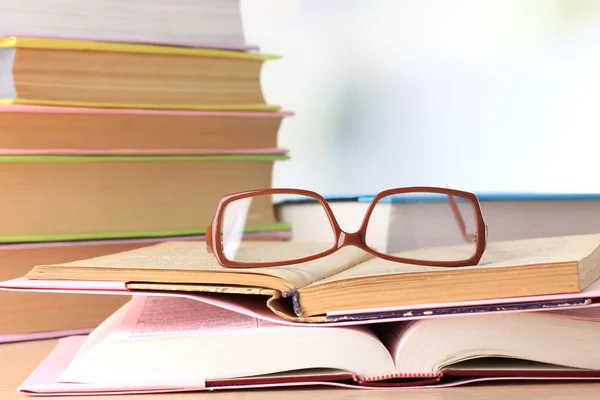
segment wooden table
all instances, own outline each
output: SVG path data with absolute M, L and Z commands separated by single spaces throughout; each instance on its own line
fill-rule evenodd
M 101 397 L 108 400 L 173 400 L 212 399 L 262 399 L 267 398 L 291 400 L 309 398 L 325 398 L 329 400 L 342 399 L 433 399 L 437 400 L 456 399 L 539 399 L 600 399 L 600 383 L 587 383 L 565 384 L 548 383 L 548 384 L 491 384 L 442 389 L 427 389 L 388 391 L 376 391 L 314 388 L 313 389 L 234 391 L 147 395 L 126 395 Z M 29 342 L 0 345 L 0 400 L 32 399 L 37 398 L 21 395 L 16 391 L 17 387 L 52 349 L 57 344 L 55 340 Z M 50 397 L 55 400 L 100 399 L 100 397 Z

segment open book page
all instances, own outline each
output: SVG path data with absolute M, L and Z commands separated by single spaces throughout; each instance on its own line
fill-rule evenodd
M 394 363 L 397 363 L 396 357 L 398 353 L 398 351 L 402 338 L 406 333 L 411 331 L 413 326 L 417 325 L 419 321 L 411 321 L 407 322 L 399 322 L 380 324 L 374 324 L 372 329 L 373 329 L 375 333 L 388 350 L 394 360 Z
M 121 307 L 106 319 L 88 335 L 86 340 L 77 353 L 85 353 L 96 345 L 104 340 L 114 331 L 116 327 L 122 326 L 127 319 L 134 305 L 133 299 L 137 297 L 132 297 L 134 298 Z
M 113 327 L 110 339 L 127 340 L 156 338 L 193 337 L 198 335 L 215 333 L 220 334 L 235 331 L 269 327 L 285 328 L 286 326 L 263 320 L 191 299 L 155 296 L 135 296 L 131 302 L 126 318 L 120 320 L 119 324 Z
M 157 296 L 139 297 L 135 296 L 127 310 L 127 315 L 118 324 L 114 324 L 109 334 L 84 354 L 78 354 L 71 362 L 60 378 L 60 382 L 91 383 L 137 383 L 141 385 L 160 382 L 184 382 L 202 379 L 229 379 L 317 368 L 353 372 L 366 376 L 387 374 L 393 372 L 393 361 L 388 351 L 368 327 L 340 327 L 290 326 L 275 324 L 191 299 Z
M 226 268 L 219 265 L 214 256 L 206 251 L 205 242 L 181 241 L 173 241 L 115 254 L 62 264 L 52 265 L 65 271 L 71 268 L 101 268 L 112 269 L 139 270 L 202 271 L 220 273 L 258 274 L 278 277 L 286 280 L 291 283 L 297 288 L 305 286 L 313 282 L 336 274 L 371 257 L 368 253 L 353 247 L 346 247 L 329 256 L 308 262 L 281 267 L 269 268 Z M 258 260 L 289 259 L 300 258 L 310 254 L 315 254 L 323 251 L 324 247 L 323 243 L 301 242 L 292 242 L 256 241 L 244 243 L 244 260 L 253 259 Z M 36 271 L 42 270 L 44 265 L 36 268 L 27 276 L 36 279 Z M 44 273 L 41 279 L 53 279 L 49 273 Z
M 517 267 L 541 264 L 555 264 L 567 262 L 577 262 L 589 255 L 600 245 L 600 235 L 582 235 L 524 240 L 489 243 L 478 265 L 452 269 L 478 269 L 508 267 Z M 424 266 L 387 261 L 379 258 L 373 258 L 337 274 L 314 283 L 308 286 L 314 286 L 325 283 L 342 280 L 370 276 L 394 274 L 407 274 L 448 270 L 449 268 Z M 463 246 L 439 247 L 414 250 L 394 254 L 402 257 L 415 259 L 446 260 L 468 259 L 474 252 L 472 245 Z
M 452 364 L 445 368 L 445 372 L 448 373 L 448 370 L 455 371 L 480 371 L 484 373 L 487 371 L 495 371 L 495 375 L 502 375 L 502 373 L 498 374 L 497 371 L 551 372 L 574 371 L 579 371 L 579 369 L 571 367 L 532 361 L 514 358 L 492 357 L 486 357 L 463 361 Z

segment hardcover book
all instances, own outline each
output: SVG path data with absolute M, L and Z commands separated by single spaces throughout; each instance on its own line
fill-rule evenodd
M 7 243 L 176 236 L 204 234 L 219 199 L 227 193 L 270 185 L 274 161 L 288 159 L 282 155 L 203 155 L 147 156 L 96 156 L 0 155 L 0 167 L 1 211 L 0 242 Z M 287 230 L 287 226 L 274 220 L 272 202 L 264 200 L 253 205 L 252 221 L 247 231 Z
M 103 108 L 0 105 L 0 154 L 109 155 L 139 154 L 152 155 L 203 154 L 285 154 L 285 150 L 277 148 L 277 134 L 283 118 L 293 114 L 288 112 L 262 112 L 192 111 Z
M 597 233 L 600 225 L 600 194 L 596 193 L 476 193 L 487 224 L 490 228 L 488 241 L 497 241 L 518 240 L 549 236 L 561 236 L 591 234 Z M 439 228 L 440 218 L 447 210 L 447 202 L 440 198 L 436 199 L 416 196 L 409 197 L 397 195 L 390 201 L 378 204 L 378 212 L 372 215 L 368 225 L 372 226 L 370 240 L 384 251 L 394 251 L 402 246 L 409 235 L 403 222 L 408 218 L 416 220 L 423 231 L 432 231 Z M 298 240 L 326 240 L 330 230 L 325 219 L 321 218 L 322 209 L 316 202 L 290 198 L 275 205 L 279 218 L 291 225 L 294 237 Z M 372 195 L 349 194 L 326 196 L 328 203 L 341 224 L 347 227 L 347 231 L 354 231 L 359 227 L 367 209 L 373 199 Z
M 264 61 L 279 58 L 272 55 L 225 50 L 136 44 L 20 37 L 8 37 L 0 40 L 0 100 L 4 104 L 31 104 L 36 105 L 171 109 L 232 110 L 277 111 L 279 107 L 266 104 L 260 84 L 260 73 Z

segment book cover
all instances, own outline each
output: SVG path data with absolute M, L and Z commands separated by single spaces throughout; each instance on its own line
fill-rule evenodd
M 239 288 L 239 290 L 230 290 L 225 286 L 214 286 L 212 293 L 208 285 L 204 286 L 205 291 L 195 290 L 186 291 L 181 285 L 162 285 L 162 291 L 157 286 L 147 285 L 149 289 L 130 289 L 144 285 L 132 285 L 126 282 L 110 281 L 35 280 L 22 278 L 0 282 L 0 290 L 31 292 L 96 294 L 107 294 L 133 296 L 156 296 L 188 298 L 233 311 L 262 320 L 287 326 L 304 326 L 311 324 L 322 326 L 349 326 L 410 321 L 435 318 L 446 318 L 468 314 L 479 314 L 483 315 L 522 312 L 533 312 L 578 309 L 592 309 L 600 306 L 600 282 L 595 283 L 582 292 L 539 296 L 529 296 L 469 301 L 424 304 L 373 309 L 352 310 L 332 313 L 318 322 L 311 322 L 306 319 L 290 318 L 280 313 L 275 313 L 267 306 L 268 290 L 253 288 Z M 191 287 L 187 289 L 202 289 L 198 287 Z M 246 292 L 245 296 L 238 295 Z

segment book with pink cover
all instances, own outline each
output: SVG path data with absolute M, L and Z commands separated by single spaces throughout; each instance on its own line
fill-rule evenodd
M 85 335 L 90 333 L 94 328 L 85 328 L 83 329 L 61 330 L 38 332 L 11 334 L 0 335 L 0 344 L 6 343 L 10 343 L 28 341 L 51 339 L 61 338 L 66 337 L 78 335 Z
M 58 382 L 59 377 L 82 346 L 86 338 L 82 336 L 67 337 L 60 340 L 55 348 L 39 365 L 17 389 L 21 393 L 34 396 L 106 395 L 178 392 L 187 392 L 211 390 L 236 390 L 270 388 L 321 386 L 344 388 L 380 390 L 419 389 L 450 387 L 488 381 L 570 381 L 574 382 L 596 380 L 600 379 L 596 377 L 523 376 L 469 377 L 457 378 L 450 382 L 440 383 L 436 379 L 425 385 L 417 383 L 391 386 L 372 386 L 360 385 L 353 381 L 353 374 L 338 374 L 306 375 L 274 379 L 256 378 L 225 382 L 207 382 L 200 379 L 193 382 L 168 382 L 151 385 L 120 384 L 116 385 L 74 384 Z
M 347 314 L 339 313 L 328 316 L 321 322 L 315 323 L 320 326 L 348 326 L 438 318 L 446 318 L 459 315 L 474 314 L 500 314 L 596 308 L 600 305 L 600 280 L 582 292 L 539 296 L 531 296 L 458 302 L 436 303 L 396 307 L 383 310 L 361 310 L 351 311 Z M 0 282 L 0 290 L 15 291 L 69 293 L 90 294 L 106 294 L 136 296 L 178 297 L 197 301 L 216 306 L 266 321 L 291 326 L 307 326 L 306 320 L 293 318 L 288 315 L 274 312 L 267 304 L 267 299 L 270 293 L 245 289 L 243 295 L 217 287 L 212 288 L 205 286 L 206 292 L 158 291 L 138 289 L 132 290 L 127 282 L 103 281 L 37 280 L 19 278 Z
M 389 390 L 407 388 L 446 387 L 493 380 L 600 380 L 599 363 L 596 356 L 600 351 L 588 345 L 600 329 L 599 308 L 591 312 L 536 313 L 530 314 L 458 316 L 448 319 L 433 319 L 408 323 L 356 327 L 299 327 L 272 323 L 209 304 L 181 298 L 140 296 L 115 313 L 89 336 L 74 336 L 60 340 L 56 347 L 19 388 L 20 392 L 32 395 L 66 395 L 148 393 L 318 385 L 325 385 L 348 388 Z M 475 354 L 489 358 L 459 359 L 437 365 L 435 360 L 452 359 L 452 354 L 463 354 L 467 348 L 477 349 Z M 583 343 L 566 343 L 562 337 L 567 331 Z M 545 342 L 530 346 L 540 333 L 545 335 Z M 502 353 L 518 357 L 500 359 Z

